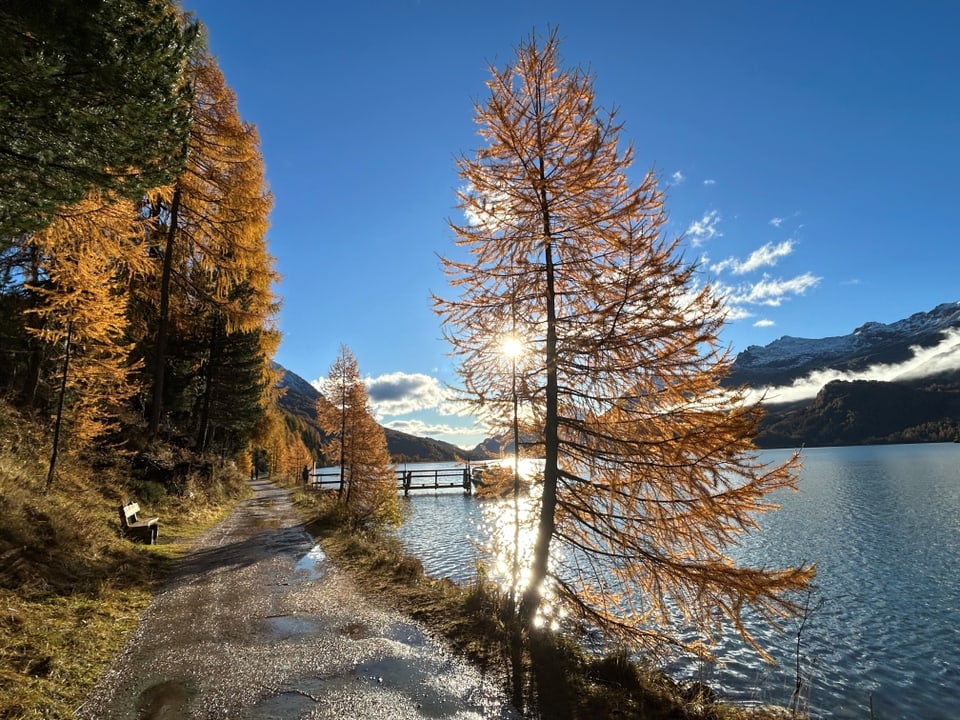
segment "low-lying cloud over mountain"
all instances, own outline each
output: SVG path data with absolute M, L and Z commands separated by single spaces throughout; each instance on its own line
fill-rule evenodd
M 751 391 L 754 398 L 761 398 L 770 403 L 788 403 L 815 398 L 822 388 L 831 382 L 838 381 L 850 382 L 860 380 L 886 382 L 906 382 L 935 376 L 960 369 L 960 329 L 949 329 L 943 332 L 943 341 L 931 347 L 911 346 L 913 356 L 900 363 L 879 363 L 860 370 L 843 370 L 831 367 L 816 370 L 785 385 L 757 387 Z
M 848 335 L 818 339 L 784 337 L 764 347 L 750 347 L 736 358 L 729 382 L 750 387 L 753 399 L 762 399 L 768 409 L 758 442 L 761 446 L 786 446 L 936 441 L 955 440 L 960 434 L 960 303 L 949 303 L 891 324 L 867 323 Z

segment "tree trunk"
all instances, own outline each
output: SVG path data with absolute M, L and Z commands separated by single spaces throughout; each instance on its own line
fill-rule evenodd
M 177 227 L 181 193 L 178 185 L 174 192 L 171 204 L 169 224 L 163 261 L 159 305 L 159 319 L 156 343 L 151 411 L 148 432 L 152 438 L 158 434 L 162 408 L 166 359 L 166 352 L 169 329 L 170 288 L 173 259 L 173 250 Z
M 53 436 L 51 456 L 46 484 L 47 491 L 51 488 L 54 482 L 56 465 L 58 457 L 60 433 L 62 422 L 63 408 L 66 388 L 68 377 L 71 349 L 72 331 L 72 321 L 68 321 L 65 354 L 61 383 L 58 401 L 58 406 Z
M 215 317 L 212 323 L 209 342 L 209 351 L 203 397 L 197 437 L 197 447 L 199 452 L 203 453 L 206 449 L 210 422 L 212 398 L 216 390 L 216 379 L 219 372 L 219 364 L 221 340 L 219 320 Z
M 521 618 L 529 626 L 532 622 L 540 605 L 540 592 L 547 573 L 550 546 L 555 527 L 555 515 L 559 474 L 558 461 L 559 444 L 558 439 L 558 388 L 557 365 L 557 339 L 554 267 L 548 229 L 545 254 L 546 274 L 547 329 L 546 342 L 546 387 L 544 432 L 545 460 L 543 479 L 543 490 L 538 528 L 534 547 L 530 581 L 521 603 Z M 544 222 L 549 228 L 549 215 Z

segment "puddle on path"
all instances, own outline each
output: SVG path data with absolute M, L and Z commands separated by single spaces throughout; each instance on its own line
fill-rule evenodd
M 265 618 L 265 624 L 267 632 L 276 639 L 289 639 L 299 636 L 318 633 L 324 628 L 318 618 L 307 615 L 279 615 Z
M 398 623 L 391 624 L 385 635 L 386 638 L 412 647 L 421 647 L 426 645 L 428 638 L 421 629 L 414 625 L 407 623 Z
M 421 660 L 414 658 L 387 657 L 380 660 L 363 662 L 356 666 L 355 671 L 358 678 L 367 683 L 391 690 L 409 698 L 420 712 L 425 716 L 439 718 L 452 716 L 463 709 L 463 700 L 454 693 L 446 690 L 444 686 L 453 686 L 458 685 L 452 677 L 428 677 Z
M 327 557 L 319 545 L 316 545 L 302 558 L 296 563 L 291 580 L 297 582 L 318 580 L 323 576 L 325 569 L 325 564 Z
M 137 719 L 142 720 L 184 720 L 190 717 L 188 710 L 190 701 L 195 694 L 195 690 L 182 681 L 178 680 L 165 680 L 150 687 L 141 692 L 137 701 Z
M 248 709 L 241 717 L 259 720 L 288 720 L 307 716 L 321 703 L 326 701 L 326 696 L 332 691 L 340 690 L 348 684 L 349 680 L 342 678 L 323 679 L 309 677 L 286 683 L 276 694 L 262 699 Z

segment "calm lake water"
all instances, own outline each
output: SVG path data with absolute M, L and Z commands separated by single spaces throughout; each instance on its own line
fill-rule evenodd
M 816 562 L 818 591 L 801 637 L 800 662 L 804 685 L 802 705 L 815 717 L 890 720 L 958 720 L 960 712 L 960 444 L 805 449 L 799 493 L 783 492 L 774 497 L 782 508 L 761 517 L 762 532 L 746 538 L 732 555 L 745 564 L 774 567 L 807 562 Z M 490 530 L 491 505 L 454 492 L 411 495 L 411 518 L 398 533 L 409 551 L 421 558 L 428 573 L 463 582 L 475 577 L 478 558 L 477 544 L 484 545 Z M 728 698 L 746 703 L 769 702 L 788 704 L 795 684 L 797 623 L 790 620 L 781 632 L 766 630 L 757 635 L 761 643 L 777 659 L 777 667 L 763 663 L 733 639 L 718 650 L 723 662 L 715 666 L 678 663 L 668 669 L 676 678 L 701 677 Z M 767 451 L 761 456 L 773 462 L 787 458 L 788 451 Z

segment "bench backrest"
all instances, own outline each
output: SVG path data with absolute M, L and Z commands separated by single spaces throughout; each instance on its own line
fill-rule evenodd
M 140 511 L 139 503 L 130 503 L 121 507 L 121 514 L 123 518 L 124 524 L 137 521 L 137 515 Z

